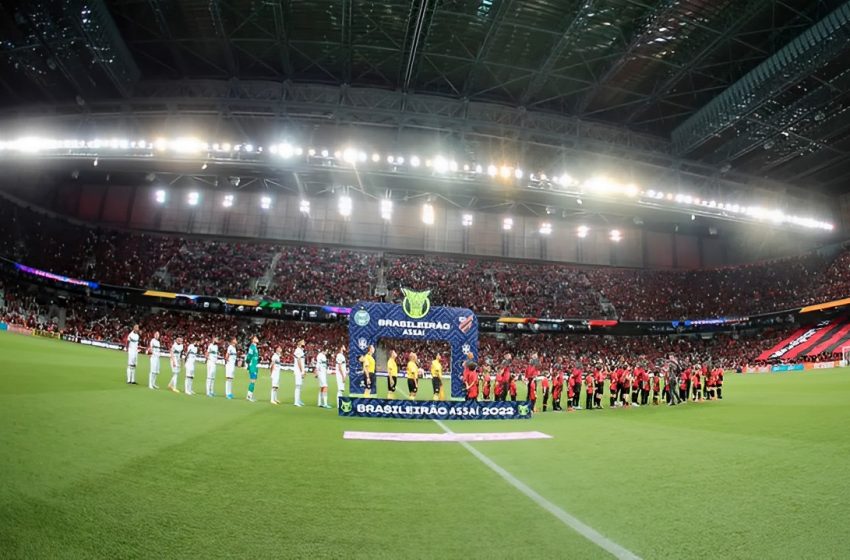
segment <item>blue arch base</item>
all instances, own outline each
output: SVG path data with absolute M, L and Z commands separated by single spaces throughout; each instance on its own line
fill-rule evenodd
M 402 305 L 372 302 L 360 302 L 351 308 L 349 319 L 349 363 L 350 367 L 349 394 L 363 394 L 365 389 L 363 370 L 359 360 L 366 352 L 369 345 L 377 345 L 378 340 L 385 338 L 448 342 L 451 347 L 451 396 L 455 398 L 465 398 L 462 374 L 467 352 L 472 352 L 474 361 L 478 361 L 478 319 L 471 310 L 464 308 L 442 307 L 431 307 L 424 317 L 412 320 L 403 310 Z M 400 363 L 400 375 L 403 375 L 404 363 Z

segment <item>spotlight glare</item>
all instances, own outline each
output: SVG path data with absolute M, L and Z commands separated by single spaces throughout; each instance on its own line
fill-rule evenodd
M 618 242 L 622 240 L 622 235 L 620 231 L 615 229 L 610 231 L 610 240 L 614 242 Z
M 346 217 L 351 216 L 352 212 L 352 200 L 350 196 L 344 195 L 339 198 L 338 205 L 338 210 L 341 216 Z
M 545 222 L 540 226 L 539 233 L 542 235 L 547 236 L 551 234 L 552 232 L 552 227 L 551 223 L 547 222 Z
M 433 225 L 435 220 L 434 208 L 431 203 L 426 203 L 423 205 L 422 216 L 422 221 L 427 225 Z
M 164 204 L 166 201 L 166 194 L 165 190 L 160 189 L 155 192 L 155 201 L 160 204 Z
M 410 165 L 415 168 L 420 166 L 421 161 L 419 157 L 414 155 L 415 156 L 411 156 L 410 161 Z
M 589 231 L 589 227 L 587 226 L 582 225 L 577 227 L 577 236 L 580 238 L 586 238 L 588 235 Z
M 272 201 L 270 196 L 262 196 L 261 199 L 261 209 L 266 210 L 270 209 Z
M 496 176 L 498 172 L 497 166 L 490 164 L 487 169 L 487 174 L 492 177 Z
M 467 227 L 468 227 L 472 226 L 473 222 L 473 215 L 470 213 L 464 213 L 462 216 L 462 226 Z
M 391 220 L 393 207 L 393 202 L 389 199 L 382 199 L 380 205 L 380 212 L 382 219 L 387 221 Z
M 301 213 L 304 214 L 309 214 L 310 212 L 310 201 L 303 198 L 300 202 L 300 206 L 299 208 Z
M 508 218 L 504 218 L 502 226 L 504 231 L 508 231 L 512 229 L 513 227 L 513 219 L 509 217 Z
M 376 153 L 373 153 L 371 158 L 373 163 L 374 162 L 376 163 L 380 161 L 380 154 Z
M 187 203 L 192 206 L 196 206 L 199 202 L 199 194 L 197 191 L 193 191 L 188 193 L 187 198 Z
M 233 206 L 234 202 L 234 195 L 230 194 L 226 195 L 225 195 L 222 202 L 222 206 L 225 208 L 230 208 Z

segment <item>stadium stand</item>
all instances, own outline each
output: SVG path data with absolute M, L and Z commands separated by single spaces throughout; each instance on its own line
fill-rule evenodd
M 507 314 L 542 317 L 614 317 L 626 320 L 648 320 L 745 315 L 772 312 L 846 296 L 850 289 L 850 254 L 846 247 L 833 259 L 817 253 L 754 264 L 706 270 L 684 271 L 583 267 L 573 265 L 442 256 L 384 254 L 380 252 L 309 246 L 295 246 L 180 237 L 90 228 L 10 203 L 0 205 L 0 254 L 17 261 L 64 275 L 94 279 L 102 283 L 240 298 L 259 294 L 293 303 L 348 305 L 374 296 L 379 276 L 384 277 L 391 300 L 401 301 L 401 287 L 432 290 L 432 299 L 444 305 L 469 307 L 480 314 Z M 257 289 L 257 278 L 270 275 L 269 288 Z

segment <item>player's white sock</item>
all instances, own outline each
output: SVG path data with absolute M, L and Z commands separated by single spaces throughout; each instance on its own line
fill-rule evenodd
M 132 379 L 131 378 L 131 369 L 128 365 L 126 372 L 127 383 L 130 383 Z
M 149 388 L 152 389 L 155 387 L 156 383 L 156 378 L 157 374 L 152 372 L 149 375 Z
M 300 384 L 295 386 L 294 401 L 296 404 L 300 402 L 301 398 L 301 388 Z
M 270 399 L 272 402 L 276 402 L 277 400 L 277 389 L 273 388 L 272 387 L 270 395 Z
M 322 402 L 322 398 L 321 389 L 320 389 L 317 395 L 317 406 L 321 406 Z
M 208 377 L 206 381 L 206 394 L 209 395 L 213 393 L 214 384 L 214 380 L 213 380 Z
M 173 389 L 177 389 L 178 378 L 178 374 L 172 374 L 170 385 Z
M 192 392 L 192 378 L 188 376 L 187 376 L 184 381 L 184 390 L 187 394 L 191 394 Z
M 233 380 L 228 378 L 226 381 L 226 395 L 232 395 L 233 389 Z

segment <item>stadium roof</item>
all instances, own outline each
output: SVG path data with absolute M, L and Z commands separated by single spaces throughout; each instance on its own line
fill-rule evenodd
M 524 156 L 542 144 L 584 147 L 716 177 L 766 177 L 828 195 L 846 191 L 845 177 L 850 171 L 850 55 L 850 2 L 825 0 L 413 0 L 409 2 L 246 0 L 38 0 L 27 3 L 4 1 L 0 13 L 0 117 L 49 114 L 88 120 L 104 114 L 130 125 L 149 112 L 163 118 L 215 112 L 234 121 L 252 116 L 318 120 L 448 130 L 454 120 L 459 135 L 481 133 L 484 120 L 495 127 L 486 133 L 519 143 Z

